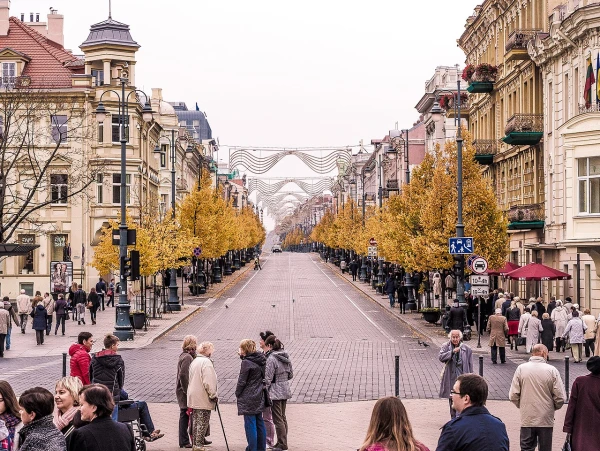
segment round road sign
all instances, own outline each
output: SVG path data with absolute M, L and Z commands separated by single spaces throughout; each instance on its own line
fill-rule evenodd
M 485 274 L 488 268 L 488 263 L 486 259 L 482 257 L 478 257 L 472 260 L 471 268 L 475 274 Z
M 375 238 L 371 238 L 369 241 L 369 245 L 372 246 L 376 246 L 377 244 L 377 240 L 376 242 Z

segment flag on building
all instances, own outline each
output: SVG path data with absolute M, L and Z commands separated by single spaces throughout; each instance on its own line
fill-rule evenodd
M 591 104 L 592 96 L 592 87 L 596 81 L 594 76 L 594 72 L 592 64 L 591 55 L 587 60 L 587 72 L 586 76 L 584 94 L 585 104 L 586 108 L 590 108 Z
M 197 101 L 196 104 L 196 111 L 200 111 L 199 108 Z
M 600 105 L 600 51 L 597 55 L 596 79 L 596 90 L 597 98 L 596 96 L 597 105 Z

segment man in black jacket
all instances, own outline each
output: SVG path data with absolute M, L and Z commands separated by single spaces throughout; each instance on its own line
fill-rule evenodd
M 459 306 L 459 302 L 458 299 L 454 299 L 454 304 L 451 308 L 449 314 L 447 326 L 452 330 L 458 330 L 462 331 L 464 327 L 467 323 L 467 316 L 465 310 Z
M 82 284 L 78 284 L 78 290 L 74 294 L 74 299 L 73 301 L 78 323 L 79 326 L 82 322 L 85 326 L 85 312 L 87 296 L 85 291 L 82 288 Z
M 396 288 L 395 281 L 391 275 L 389 275 L 384 285 L 383 290 L 388 296 L 389 297 L 390 307 L 393 308 L 395 303 L 395 292 Z
M 96 291 L 100 299 L 101 306 L 101 310 L 104 311 L 105 310 L 105 306 L 104 299 L 107 289 L 106 284 L 102 277 L 101 278 L 100 276 L 99 281 L 96 285 Z

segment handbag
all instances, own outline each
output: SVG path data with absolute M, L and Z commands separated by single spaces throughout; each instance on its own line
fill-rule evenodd
M 571 440 L 570 434 L 567 434 L 565 441 L 562 448 L 560 449 L 563 451 L 572 451 L 571 442 L 570 438 Z
M 93 307 L 93 303 L 90 301 L 88 301 L 86 305 L 87 308 L 90 309 Z
M 516 340 L 516 345 L 519 346 L 525 346 L 526 344 L 526 337 L 520 336 L 518 336 Z

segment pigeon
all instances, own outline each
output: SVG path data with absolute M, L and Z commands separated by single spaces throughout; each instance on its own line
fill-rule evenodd
M 225 308 L 229 308 L 230 307 L 226 304 L 225 303 Z
M 418 344 L 421 346 L 423 343 L 419 340 L 418 339 Z
M 427 347 L 431 346 L 425 342 L 423 342 L 423 346 L 427 348 Z
M 275 308 L 275 304 L 272 304 L 272 307 Z

